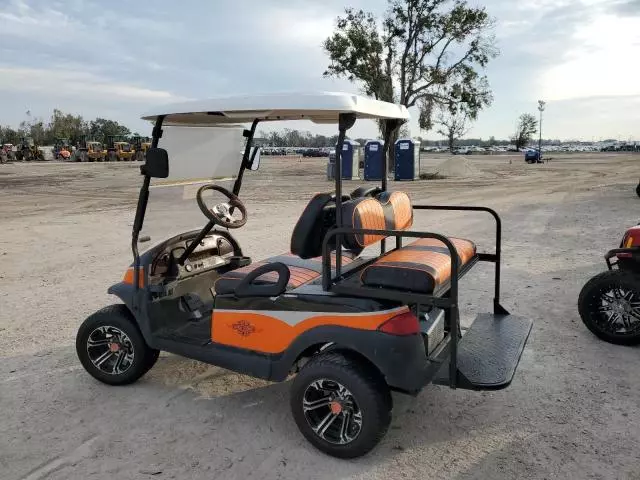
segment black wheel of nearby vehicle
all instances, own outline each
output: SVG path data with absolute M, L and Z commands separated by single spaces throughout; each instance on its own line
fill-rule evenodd
M 640 344 L 640 276 L 630 271 L 612 270 L 597 275 L 587 282 L 580 292 L 578 304 L 581 318 L 587 328 L 600 338 L 608 342 L 621 345 L 633 345 Z
M 640 198 L 640 182 L 636 187 L 636 193 Z
M 112 385 L 123 385 L 133 383 L 145 374 L 157 361 L 159 351 L 149 347 L 144 340 L 137 326 L 133 317 L 125 305 L 118 304 L 106 307 L 89 316 L 79 328 L 76 339 L 76 350 L 80 361 L 87 372 L 101 382 Z
M 293 380 L 290 403 L 294 419 L 298 427 L 307 440 L 320 450 L 329 455 L 340 458 L 352 458 L 364 455 L 377 445 L 387 432 L 391 419 L 391 411 L 392 403 L 389 389 L 381 375 L 370 366 L 356 358 L 337 352 L 326 352 L 318 355 L 310 360 Z

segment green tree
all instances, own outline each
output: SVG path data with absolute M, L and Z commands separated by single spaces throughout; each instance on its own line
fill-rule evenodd
M 514 142 L 517 149 L 526 147 L 533 135 L 537 133 L 537 128 L 538 122 L 533 114 L 523 113 L 518 119 L 516 128 L 516 132 L 512 138 L 513 143 Z
M 16 146 L 20 140 L 20 135 L 19 131 L 7 126 L 4 127 L 0 126 L 0 144 L 10 143 Z
M 89 123 L 89 135 L 93 138 L 100 140 L 105 140 L 110 136 L 129 136 L 131 132 L 128 128 L 123 125 L 121 125 L 116 121 L 101 118 L 97 118 Z
M 420 109 L 419 123 L 422 130 L 432 129 L 432 115 L 435 107 L 446 108 L 453 114 L 462 111 L 472 119 L 476 118 L 478 111 L 492 102 L 492 95 L 486 77 L 479 72 L 498 54 L 491 32 L 493 21 L 484 8 L 469 6 L 465 0 L 389 0 L 389 8 L 380 24 L 373 14 L 350 8 L 345 9 L 346 16 L 337 18 L 336 31 L 324 41 L 324 49 L 331 60 L 324 76 L 341 77 L 359 84 L 365 94 L 381 100 L 399 103 L 409 108 L 416 106 Z
M 72 144 L 76 144 L 86 132 L 88 127 L 82 116 L 75 116 L 71 114 L 66 114 L 56 108 L 54 110 L 49 123 L 49 134 L 51 138 L 48 139 L 48 143 L 53 143 L 58 138 L 64 138 L 69 139 Z

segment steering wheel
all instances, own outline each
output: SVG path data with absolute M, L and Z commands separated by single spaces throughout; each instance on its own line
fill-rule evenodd
M 220 186 L 213 184 L 201 186 L 197 193 L 197 199 L 198 205 L 204 215 L 213 222 L 223 227 L 231 229 L 243 227 L 247 220 L 247 212 L 245 206 L 239 198 L 231 192 Z M 229 201 L 217 204 L 211 208 L 207 207 L 203 199 L 202 194 L 210 190 L 217 191 L 225 195 Z M 241 213 L 242 217 L 236 221 L 233 217 L 233 213 L 236 208 Z

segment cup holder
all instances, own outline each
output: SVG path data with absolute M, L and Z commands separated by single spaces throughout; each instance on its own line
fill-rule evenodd
M 228 265 L 231 269 L 235 269 L 243 267 L 251 264 L 251 259 L 250 257 L 242 256 L 233 256 L 228 258 Z

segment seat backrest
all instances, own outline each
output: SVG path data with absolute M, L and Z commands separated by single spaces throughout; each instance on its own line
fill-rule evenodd
M 335 203 L 333 203 L 331 194 L 325 193 L 317 193 L 309 202 L 302 213 L 292 233 L 290 249 L 292 253 L 304 259 L 313 258 L 322 255 L 322 242 L 327 230 L 335 224 Z
M 404 192 L 383 192 L 374 197 L 356 198 L 343 203 L 343 226 L 359 229 L 390 230 L 406 230 L 412 227 L 413 221 L 413 212 L 411 202 L 408 195 Z M 354 234 L 344 236 L 344 246 L 349 249 L 360 249 L 382 240 L 384 235 Z

